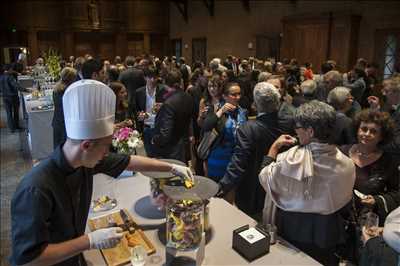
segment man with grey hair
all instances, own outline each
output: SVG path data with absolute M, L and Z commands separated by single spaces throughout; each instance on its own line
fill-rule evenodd
M 353 98 L 349 89 L 345 87 L 337 87 L 329 92 L 327 99 L 328 104 L 335 108 L 336 112 L 335 132 L 334 137 L 334 144 L 339 145 L 352 144 L 356 142 L 355 133 L 353 129 L 353 121 L 346 114 L 352 107 L 353 102 Z
M 246 123 L 237 130 L 237 140 L 235 148 L 226 172 L 224 176 L 219 183 L 220 187 L 219 196 L 224 197 L 229 191 L 236 190 L 235 203 L 239 209 L 258 220 L 261 220 L 262 211 L 264 204 L 265 192 L 260 185 L 258 179 L 258 175 L 265 152 L 272 144 L 279 135 L 292 132 L 292 125 L 291 120 L 285 119 L 278 117 L 278 112 L 280 105 L 280 95 L 278 90 L 273 85 L 266 82 L 261 82 L 256 85 L 253 93 L 258 115 L 255 120 L 251 120 Z
M 315 99 L 315 94 L 317 86 L 316 82 L 313 80 L 307 80 L 303 82 L 302 82 L 300 86 L 300 91 L 299 95 L 294 95 L 293 97 L 293 101 L 292 103 L 294 107 L 298 107 L 303 104 L 310 101 Z
M 264 82 L 268 81 L 268 80 L 272 75 L 271 73 L 267 72 L 261 72 L 258 76 L 258 82 Z
M 217 70 L 222 71 L 222 72 L 227 70 L 227 68 L 221 64 L 221 59 L 219 58 L 215 58 L 211 60 L 209 64 L 210 67 L 213 72 Z
M 342 113 L 346 113 L 351 107 L 353 101 L 353 97 L 352 96 L 349 88 L 343 87 L 337 87 L 330 91 L 327 97 L 327 103 L 328 103 L 338 111 L 341 111 Z
M 330 91 L 336 87 L 341 86 L 342 86 L 343 82 L 343 78 L 341 74 L 337 71 L 336 70 L 332 70 L 323 75 L 323 82 L 319 84 L 319 85 L 316 92 L 316 98 L 321 101 L 326 102 L 327 100 L 327 96 Z

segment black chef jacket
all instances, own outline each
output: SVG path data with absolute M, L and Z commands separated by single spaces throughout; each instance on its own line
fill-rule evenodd
M 49 158 L 43 161 L 23 177 L 12 199 L 11 206 L 12 228 L 12 253 L 10 260 L 12 265 L 25 264 L 38 257 L 47 245 L 51 243 L 60 243 L 80 236 L 84 234 L 88 214 L 90 206 L 93 184 L 93 174 L 102 173 L 115 177 L 119 176 L 129 163 L 129 156 L 116 154 L 110 154 L 94 168 L 81 167 L 74 170 L 68 163 L 59 145 Z M 85 265 L 82 254 L 81 254 L 56 265 Z

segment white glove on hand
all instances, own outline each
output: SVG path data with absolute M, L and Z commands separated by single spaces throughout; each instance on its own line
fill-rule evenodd
M 173 174 L 179 176 L 185 180 L 188 180 L 193 182 L 194 179 L 193 174 L 189 167 L 179 165 L 175 164 L 172 164 L 171 171 Z
M 88 234 L 89 241 L 90 245 L 90 249 L 105 249 L 114 247 L 120 242 L 123 235 L 122 231 L 124 231 L 119 227 L 110 227 L 112 228 L 107 228 L 99 229 Z

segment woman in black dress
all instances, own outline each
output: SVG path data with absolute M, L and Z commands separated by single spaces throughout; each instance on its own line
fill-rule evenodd
M 54 113 L 52 122 L 53 132 L 53 144 L 55 149 L 59 145 L 64 143 L 66 139 L 66 131 L 64 117 L 62 98 L 65 92 L 69 85 L 73 83 L 76 79 L 77 73 L 75 69 L 70 67 L 65 67 L 60 74 L 61 78 L 56 84 L 53 93 Z
M 130 127 L 134 126 L 133 119 L 132 117 L 129 117 L 128 112 L 128 96 L 126 87 L 121 83 L 119 82 L 112 82 L 109 86 L 114 92 L 116 96 L 115 122 L 115 129 L 119 129 L 125 127 Z
M 364 213 L 371 211 L 378 214 L 380 227 L 384 224 L 386 216 L 397 207 L 399 192 L 399 187 L 398 170 L 399 162 L 389 154 L 384 152 L 381 147 L 386 143 L 390 142 L 392 138 L 394 125 L 388 113 L 367 109 L 360 112 L 355 121 L 358 143 L 353 145 L 349 145 L 341 146 L 342 152 L 349 156 L 355 164 L 356 170 L 356 179 L 354 189 L 365 195 L 359 197 L 354 194 L 350 213 L 347 218 L 349 225 L 349 238 L 353 242 L 346 250 L 352 250 L 351 259 L 357 261 L 358 253 L 360 230 L 360 220 Z

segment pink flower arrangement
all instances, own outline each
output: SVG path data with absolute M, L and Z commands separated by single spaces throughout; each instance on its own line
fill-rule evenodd
M 140 135 L 138 131 L 128 127 L 124 127 L 116 131 L 113 136 L 112 144 L 114 148 L 116 148 L 117 152 L 120 153 L 126 154 L 130 154 L 134 153 L 135 149 L 142 146 L 144 144 L 143 143 L 140 138 Z

